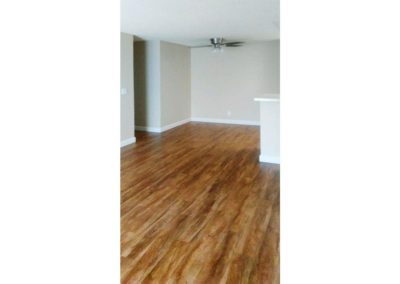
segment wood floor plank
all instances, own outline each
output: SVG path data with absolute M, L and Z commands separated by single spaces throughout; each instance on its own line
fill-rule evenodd
M 276 165 L 259 163 L 259 127 L 221 124 L 212 124 L 192 122 L 160 134 L 136 132 L 137 142 L 122 149 L 121 154 L 121 283 L 268 283 L 275 284 L 279 283 L 279 190 L 280 168 Z

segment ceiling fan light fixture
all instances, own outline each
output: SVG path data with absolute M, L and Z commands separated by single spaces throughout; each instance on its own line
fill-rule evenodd
M 233 42 L 225 42 L 224 38 L 220 37 L 216 37 L 214 38 L 210 38 L 211 45 L 198 46 L 194 46 L 194 48 L 208 47 L 212 47 L 212 51 L 215 52 L 223 52 L 223 48 L 226 47 L 241 47 L 244 42 L 239 41 Z
M 213 47 L 212 50 L 213 53 L 222 53 L 223 51 L 223 50 L 222 46 L 218 46 L 220 47 Z
M 223 47 L 224 41 L 222 37 L 215 37 L 217 38 L 212 38 L 210 39 L 213 49 L 212 47 L 212 52 L 214 53 L 223 52 Z
M 212 44 L 214 48 L 221 48 L 223 44 L 223 38 L 221 37 L 217 38 L 212 38 L 210 39 L 211 43 Z

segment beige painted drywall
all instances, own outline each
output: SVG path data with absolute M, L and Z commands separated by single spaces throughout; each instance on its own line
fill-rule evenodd
M 280 66 L 279 61 L 280 51 L 279 53 L 280 45 L 279 41 L 271 41 L 260 43 L 246 43 L 244 46 L 236 48 L 224 48 L 223 53 L 215 53 L 211 52 L 210 48 L 191 48 L 191 109 L 192 117 L 197 118 L 238 120 L 259 122 L 260 117 L 259 104 L 252 99 L 270 93 L 279 93 L 279 78 Z
M 166 126 L 181 121 L 190 119 L 191 115 L 190 83 L 191 79 L 190 74 L 190 49 L 185 46 L 162 41 L 160 46 L 161 74 L 161 127 Z
M 139 41 L 135 42 L 134 62 L 135 70 L 134 74 L 135 86 L 135 114 L 136 126 L 140 126 L 153 127 L 157 128 L 161 126 L 161 108 L 160 85 L 160 41 L 156 40 L 152 41 Z
M 125 140 L 133 138 L 135 136 L 134 129 L 135 124 L 134 117 L 134 92 L 133 69 L 133 36 L 125 33 L 121 33 L 120 38 L 120 88 L 126 90 L 126 94 L 122 95 L 122 92 L 120 95 L 120 111 L 121 109 L 120 124 L 121 129 L 120 132 L 120 138 L 121 142 Z
M 177 123 L 186 119 L 190 119 L 190 112 L 191 108 L 190 97 L 190 50 L 188 47 L 163 41 L 137 41 L 135 44 L 135 73 L 134 77 L 135 81 L 135 112 L 136 126 L 159 130 L 166 126 Z

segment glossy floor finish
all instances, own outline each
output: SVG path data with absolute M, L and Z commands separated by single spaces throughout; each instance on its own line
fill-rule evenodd
M 263 164 L 258 163 L 259 147 L 259 127 L 200 123 L 192 122 L 160 134 L 153 134 L 142 132 L 136 132 L 137 143 L 124 148 L 121 152 L 121 283 L 279 283 L 279 165 Z

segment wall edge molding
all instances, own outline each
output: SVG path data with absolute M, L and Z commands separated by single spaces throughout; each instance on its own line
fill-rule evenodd
M 156 127 L 140 126 L 135 126 L 135 130 L 148 132 L 161 133 L 169 130 L 187 123 L 191 121 L 190 117 L 186 119 L 182 120 L 160 127 Z
M 157 127 L 140 126 L 135 126 L 135 130 L 140 131 L 150 132 L 159 133 L 161 132 L 161 128 Z
M 274 157 L 265 155 L 261 155 L 259 156 L 259 160 L 260 162 L 276 164 L 280 164 L 280 157 Z
M 136 143 L 136 137 L 132 137 L 121 141 L 120 144 L 121 149 L 123 147 L 131 144 Z
M 259 121 L 247 120 L 239 120 L 223 119 L 211 118 L 197 117 L 193 117 L 192 116 L 191 121 L 196 122 L 218 123 L 224 124 L 228 124 L 247 125 L 252 125 L 259 126 L 260 124 L 260 122 Z
M 191 121 L 191 118 L 189 118 L 179 121 L 176 122 L 165 126 L 161 127 L 161 132 L 163 132 L 179 126 L 187 123 Z

